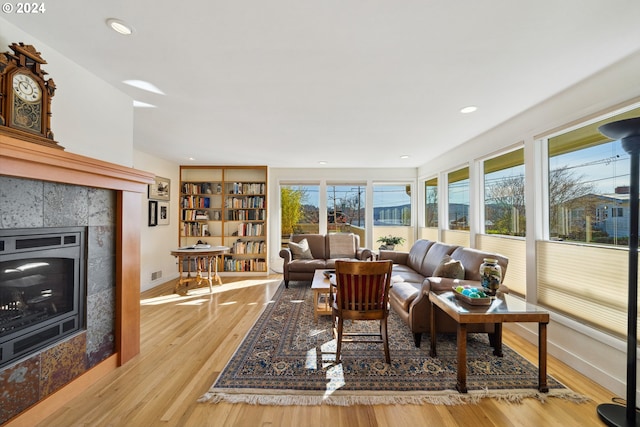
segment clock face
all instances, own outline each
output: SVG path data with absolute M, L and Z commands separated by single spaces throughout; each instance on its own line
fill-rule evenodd
M 25 102 L 37 102 L 42 98 L 42 93 L 39 85 L 29 76 L 25 74 L 15 74 L 13 77 L 13 87 L 15 94 Z

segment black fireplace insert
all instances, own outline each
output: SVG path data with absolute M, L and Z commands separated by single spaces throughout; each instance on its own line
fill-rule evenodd
M 85 284 L 85 265 L 86 253 L 85 236 L 86 232 L 84 227 L 64 227 L 60 228 L 18 229 L 0 230 L 0 367 L 26 356 L 84 328 Z

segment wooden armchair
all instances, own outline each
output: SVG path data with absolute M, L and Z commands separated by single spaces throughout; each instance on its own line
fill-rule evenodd
M 368 262 L 358 261 L 343 261 L 337 260 L 335 264 L 336 274 L 335 299 L 333 293 L 335 289 L 330 288 L 330 295 L 332 303 L 333 329 L 337 342 L 336 361 L 340 362 L 341 347 L 343 342 L 384 343 L 385 362 L 390 364 L 390 356 L 387 335 L 387 319 L 389 311 L 388 299 L 393 262 L 389 260 Z M 353 321 L 362 320 L 380 320 L 380 326 L 379 333 L 359 333 L 355 332 L 343 333 L 343 323 L 347 318 Z

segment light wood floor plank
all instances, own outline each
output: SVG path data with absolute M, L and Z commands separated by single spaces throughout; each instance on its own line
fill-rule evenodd
M 206 288 L 189 291 L 190 295 L 182 297 L 172 294 L 174 283 L 170 282 L 142 294 L 141 353 L 124 366 L 108 374 L 75 399 L 40 423 L 39 427 L 100 426 L 164 426 L 168 427 L 245 426 L 321 426 L 344 427 L 363 426 L 372 427 L 422 425 L 445 426 L 540 426 L 544 425 L 581 426 L 602 426 L 596 414 L 597 404 L 611 401 L 611 393 L 554 358 L 549 356 L 548 367 L 549 373 L 575 391 L 591 397 L 591 402 L 583 404 L 552 398 L 543 403 L 529 398 L 518 404 L 486 399 L 475 405 L 361 405 L 348 407 L 328 406 L 303 406 L 283 407 L 237 404 L 197 404 L 197 399 L 208 389 L 240 343 L 276 290 L 281 280 L 280 276 L 274 275 L 258 284 L 255 278 L 225 277 L 223 286 L 216 286 L 212 295 Z M 504 342 L 537 365 L 537 348 L 505 329 Z

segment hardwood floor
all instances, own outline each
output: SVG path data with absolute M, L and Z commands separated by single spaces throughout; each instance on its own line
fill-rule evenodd
M 597 404 L 611 401 L 612 394 L 551 356 L 548 361 L 548 373 L 577 392 L 589 396 L 592 401 L 580 404 L 552 397 L 543 403 L 534 399 L 526 399 L 521 403 L 509 403 L 484 398 L 480 403 L 454 406 L 434 405 L 388 405 L 339 407 L 335 406 L 267 406 L 240 404 L 197 404 L 197 399 L 209 388 L 281 282 L 279 274 L 267 278 L 223 278 L 224 285 L 215 287 L 213 295 L 205 288 L 192 290 L 187 297 L 172 294 L 174 282 L 169 282 L 142 294 L 141 353 L 124 366 L 109 374 L 38 425 L 43 427 L 70 426 L 195 426 L 323 426 L 342 427 L 365 426 L 581 426 L 603 426 L 596 414 Z M 537 351 L 535 346 L 505 330 L 504 342 L 537 364 Z

